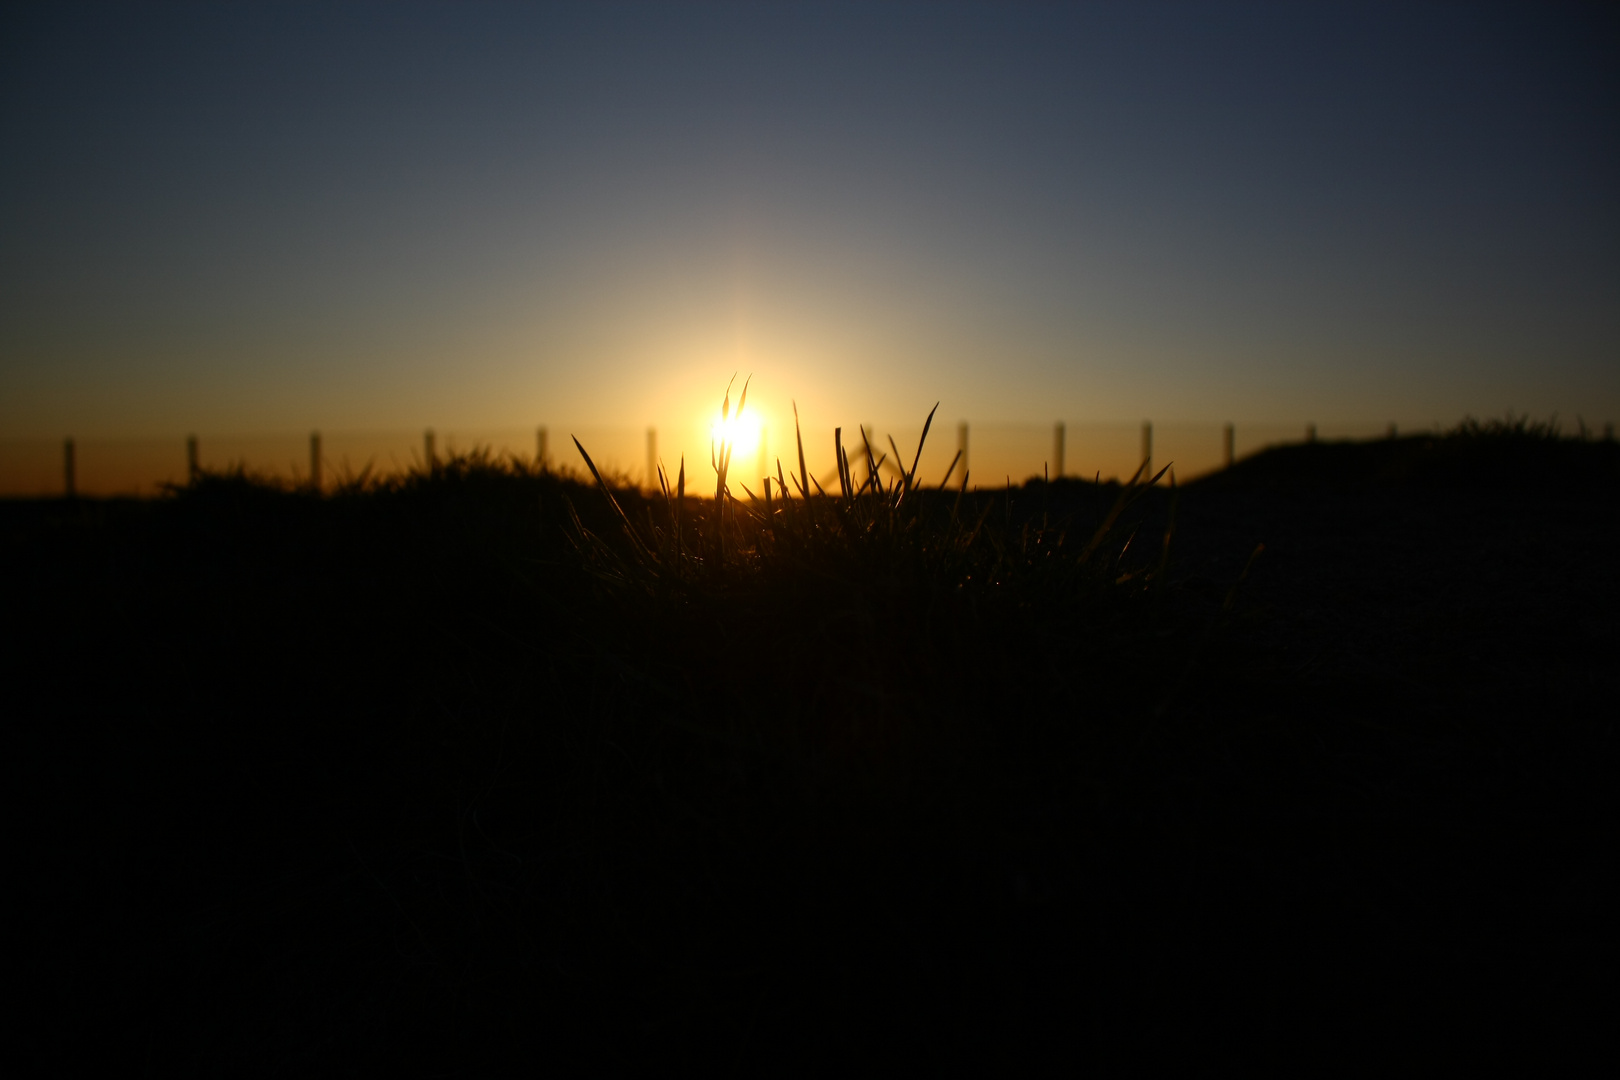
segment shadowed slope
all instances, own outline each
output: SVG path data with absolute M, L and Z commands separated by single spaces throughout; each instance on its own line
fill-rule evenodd
M 597 489 L 476 459 L 324 499 L 216 477 L 155 503 L 3 503 L 6 608 L 29 632 L 6 657 L 19 717 L 9 729 L 41 964 L 38 984 L 55 1057 L 112 1037 L 162 1063 L 306 1072 L 394 1064 L 472 1069 L 582 1041 L 611 1058 L 807 1053 L 994 1053 L 1083 1024 L 1181 1037 L 1201 1019 L 1242 1040 L 1266 1017 L 1299 1036 L 1421 996 L 1441 1029 L 1450 1006 L 1529 1016 L 1594 963 L 1612 835 L 1614 538 L 1619 517 L 1611 446 L 1467 433 L 1448 439 L 1278 450 L 1180 492 L 1168 562 L 1169 491 L 1144 492 L 1091 544 L 1122 491 L 1070 481 L 998 493 L 880 492 L 794 503 L 654 498 L 616 487 L 617 512 Z M 1520 450 L 1558 473 L 1530 489 L 1500 482 Z

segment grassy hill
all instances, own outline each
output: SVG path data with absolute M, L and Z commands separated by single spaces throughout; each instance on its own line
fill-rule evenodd
M 1173 493 L 1065 480 L 994 493 L 872 488 L 851 499 L 657 498 L 468 457 L 406 479 L 318 496 L 215 475 L 160 500 L 1 503 L 11 785 L 40 1061 L 113 1050 L 146 1068 L 315 1073 L 369 1068 L 484 1073 L 586 1047 L 601 1060 L 917 1060 L 1016 1056 L 1047 1041 L 1102 1047 L 1129 1038 L 1233 1040 L 1252 1049 L 1413 1030 L 1488 1046 L 1551 1033 L 1531 1023 L 1553 1005 L 1565 1038 L 1592 1029 L 1598 1004 L 1572 988 L 1613 964 L 1601 931 L 1612 903 L 1620 448 L 1501 423 L 1424 438 L 1279 448 Z

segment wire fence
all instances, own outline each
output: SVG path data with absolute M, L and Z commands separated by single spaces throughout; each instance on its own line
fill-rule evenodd
M 561 427 L 550 424 L 526 428 L 248 435 L 207 434 L 170 438 L 0 439 L 0 496 L 153 496 L 197 473 L 237 470 L 282 482 L 328 488 L 345 480 L 403 474 L 473 449 L 563 472 L 583 473 L 583 464 L 569 436 L 577 437 L 604 474 L 626 484 L 654 484 L 659 461 L 673 478 L 683 458 L 690 492 L 702 493 L 714 483 L 707 433 L 656 427 Z M 1259 423 L 935 423 L 920 458 L 915 455 L 922 424 L 865 423 L 840 431 L 855 477 L 865 477 L 868 446 L 881 472 L 896 476 L 896 458 L 928 485 L 961 484 L 965 470 L 971 487 L 998 487 L 1044 476 L 1128 480 L 1145 459 L 1154 471 L 1169 464 L 1180 482 L 1210 473 L 1268 447 L 1311 440 L 1357 440 L 1390 436 L 1395 426 L 1377 423 L 1326 425 Z M 758 445 L 734 453 L 730 477 L 757 492 L 764 476 L 798 472 L 793 434 L 761 429 Z M 806 469 L 826 490 L 837 490 L 837 464 L 831 431 L 806 439 Z

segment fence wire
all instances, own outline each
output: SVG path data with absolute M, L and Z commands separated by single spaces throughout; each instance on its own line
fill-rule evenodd
M 1227 425 L 1216 423 L 1154 423 L 1145 442 L 1142 422 L 1082 422 L 1055 424 L 976 422 L 936 418 L 920 458 L 916 454 L 922 423 L 851 423 L 841 435 L 856 477 L 864 477 L 867 445 L 882 472 L 892 476 L 916 462 L 918 479 L 929 486 L 962 481 L 965 466 L 972 488 L 1002 487 L 1045 475 L 1124 480 L 1132 476 L 1147 451 L 1155 469 L 1171 464 L 1179 481 L 1191 480 L 1226 466 Z M 432 460 L 478 449 L 533 465 L 543 459 L 554 471 L 577 472 L 583 467 L 571 438 L 578 437 L 603 473 L 627 484 L 652 484 L 659 461 L 673 476 L 684 458 L 690 491 L 702 493 L 713 481 L 707 431 L 677 427 L 570 426 L 550 423 L 527 428 L 449 429 L 428 431 L 322 432 L 319 436 L 319 474 L 323 487 L 357 477 L 397 475 L 426 467 Z M 202 432 L 195 436 L 195 460 L 189 438 L 81 438 L 70 441 L 47 439 L 0 439 L 0 497 L 63 495 L 70 470 L 75 493 L 94 496 L 150 496 L 187 481 L 193 464 L 210 473 L 236 470 L 284 482 L 307 484 L 312 471 L 311 434 L 230 435 Z M 1296 425 L 1239 422 L 1233 426 L 1232 453 L 1238 460 L 1271 446 L 1304 441 L 1377 438 L 1388 434 L 1387 423 Z M 757 492 L 763 475 L 798 471 L 792 431 L 764 429 L 758 446 L 733 458 L 731 475 Z M 837 469 L 832 431 L 804 433 L 807 470 L 828 490 L 836 490 Z

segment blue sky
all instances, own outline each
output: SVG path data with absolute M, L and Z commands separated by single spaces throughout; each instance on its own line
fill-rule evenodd
M 779 417 L 793 397 L 817 421 L 919 416 L 938 399 L 943 417 L 1007 420 L 1451 421 L 1510 409 L 1600 422 L 1620 412 L 1620 25 L 1600 7 L 1460 5 L 233 5 L 49 6 L 5 13 L 0 172 L 0 435 L 36 436 L 522 425 L 540 421 L 680 425 L 707 413 L 734 369 L 753 373 L 761 411 Z

